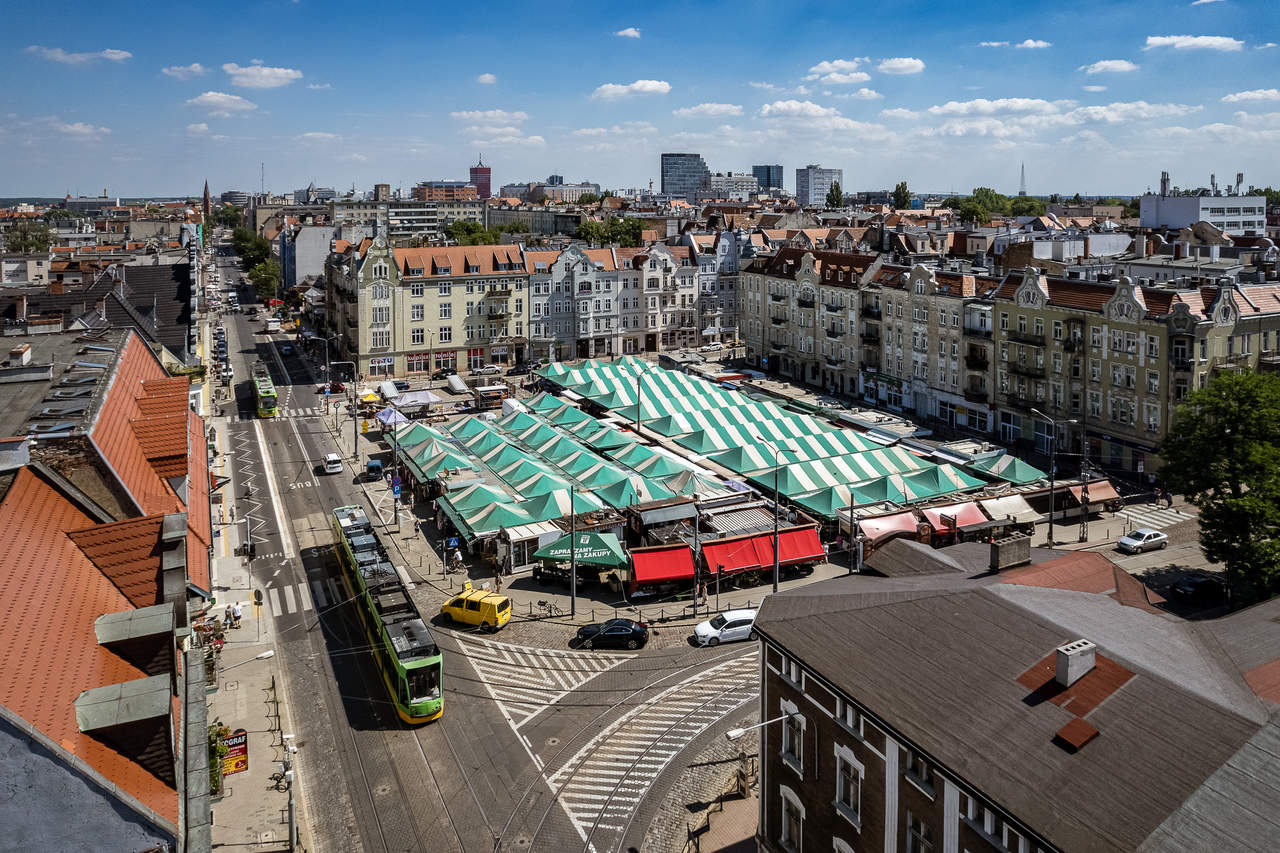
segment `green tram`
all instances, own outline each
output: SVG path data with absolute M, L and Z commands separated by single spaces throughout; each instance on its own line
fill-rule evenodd
M 410 724 L 425 723 L 442 715 L 442 656 L 435 640 L 410 597 L 387 553 L 370 524 L 365 510 L 357 506 L 344 506 L 333 509 L 333 524 L 345 583 L 358 611 L 378 666 L 400 718 Z
M 269 370 L 266 364 L 262 362 L 258 362 L 253 365 L 252 376 L 256 398 L 258 416 L 264 418 L 277 416 L 278 395 L 270 376 Z

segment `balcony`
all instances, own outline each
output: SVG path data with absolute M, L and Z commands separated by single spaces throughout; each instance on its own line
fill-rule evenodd
M 780 326 L 786 323 L 787 321 L 785 317 L 771 317 L 770 322 L 775 326 Z
M 1009 330 L 1008 335 L 1009 339 L 1016 342 L 1041 347 L 1045 347 L 1045 335 L 1014 330 Z
M 671 281 L 663 284 L 661 289 L 666 292 L 673 292 L 679 290 L 679 283 L 675 281 Z
M 1063 341 L 1062 346 L 1065 351 L 1071 353 L 1079 351 L 1083 346 L 1082 338 L 1078 337 L 1070 337 Z
M 836 339 L 842 337 L 842 333 L 836 329 L 832 328 L 828 328 L 826 331 L 826 336 L 831 339 Z
M 1038 366 L 1024 362 L 1011 362 L 1009 368 L 1012 373 L 1019 375 L 1043 379 L 1046 375 L 1046 371 L 1044 365 Z
M 882 318 L 882 312 L 880 308 L 865 305 L 861 307 L 861 314 L 863 318 L 878 320 Z
M 483 294 L 482 298 L 506 298 L 512 295 L 513 290 L 508 286 L 503 288 L 490 289 Z
M 989 366 L 989 362 L 988 357 L 984 354 L 979 354 L 971 353 L 965 356 L 965 363 L 967 368 L 973 370 L 987 370 Z
M 985 329 L 976 327 L 964 326 L 963 331 L 964 335 L 971 337 L 977 337 L 987 339 L 991 339 L 992 335 L 992 330 L 988 328 Z
M 843 308 L 834 304 L 825 304 L 824 307 L 827 312 L 832 313 L 837 313 L 842 312 Z
M 781 294 L 769 293 L 769 300 L 774 303 L 781 303 L 785 301 L 785 296 Z
M 974 388 L 967 388 L 964 392 L 964 398 L 967 402 L 980 403 L 985 403 L 989 402 L 989 394 L 986 389 Z
M 865 330 L 860 334 L 860 338 L 863 343 L 874 344 L 879 344 L 881 340 L 881 337 L 878 331 Z
M 798 307 L 808 309 L 814 308 L 816 304 L 815 300 L 811 298 L 800 297 L 796 299 Z
M 842 369 L 844 361 L 844 359 L 827 356 L 825 359 L 825 364 L 828 369 L 837 370 Z
M 480 316 L 489 318 L 490 319 L 505 319 L 510 318 L 511 314 L 510 310 L 497 310 L 481 314 Z
M 1193 361 L 1184 355 L 1175 354 L 1170 357 L 1172 368 L 1175 372 L 1189 372 L 1193 370 Z

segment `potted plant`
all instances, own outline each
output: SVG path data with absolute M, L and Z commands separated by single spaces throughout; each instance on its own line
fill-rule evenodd
M 231 733 L 230 728 L 216 720 L 208 729 L 208 745 L 210 784 L 210 794 L 212 798 L 219 798 L 222 794 L 223 775 L 222 770 L 224 757 L 228 754 L 229 750 L 224 741 Z

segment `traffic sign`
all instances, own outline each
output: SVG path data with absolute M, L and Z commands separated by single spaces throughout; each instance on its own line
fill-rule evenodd
M 767 367 L 768 363 L 768 357 L 766 356 L 762 356 L 761 359 L 762 366 L 763 366 Z
M 402 484 L 402 480 L 399 475 L 395 475 L 392 480 L 394 486 L 399 486 Z
M 392 486 L 392 491 L 393 497 L 398 498 L 401 494 L 401 486 L 397 483 Z
M 458 537 L 449 537 L 446 541 L 446 546 L 450 548 L 455 548 L 459 546 L 459 541 Z

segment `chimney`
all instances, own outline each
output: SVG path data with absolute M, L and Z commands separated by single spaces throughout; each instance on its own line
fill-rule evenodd
M 1090 256 L 1090 237 L 1086 234 L 1084 238 L 1083 249 L 1083 258 L 1087 260 Z
M 1180 260 L 1183 256 L 1183 243 L 1180 241 L 1175 241 L 1173 247 L 1173 260 Z
M 990 569 L 993 573 L 1031 563 L 1030 550 L 1031 537 L 1024 534 L 1012 534 L 992 541 L 990 547 Z
M 64 293 L 64 284 L 62 280 L 57 280 L 50 282 L 49 292 L 53 295 L 60 295 Z
M 1055 680 L 1063 687 L 1069 687 L 1094 669 L 1096 660 L 1096 644 L 1085 639 L 1079 639 L 1056 648 Z

